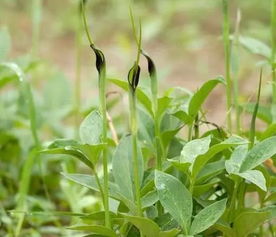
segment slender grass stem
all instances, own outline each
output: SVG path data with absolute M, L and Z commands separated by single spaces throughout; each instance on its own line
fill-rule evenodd
M 32 50 L 32 55 L 36 56 L 38 51 L 39 43 L 40 30 L 42 11 L 42 0 L 32 0 L 32 47 L 31 52 Z
M 94 52 L 96 56 L 96 67 L 98 71 L 99 75 L 99 79 L 98 86 L 99 90 L 100 104 L 99 109 L 103 119 L 102 141 L 105 145 L 102 152 L 103 166 L 104 183 L 103 188 L 104 195 L 103 200 L 105 211 L 105 226 L 109 228 L 111 227 L 111 223 L 109 209 L 109 180 L 108 163 L 107 140 L 107 132 L 108 122 L 106 112 L 107 114 L 106 105 L 106 70 L 105 59 L 103 53 L 95 47 L 94 43 L 90 34 L 88 28 L 84 6 L 84 2 L 83 0 L 81 5 L 82 11 L 83 21 L 86 34 L 91 47 Z
M 250 141 L 249 145 L 249 149 L 250 149 L 254 146 L 255 140 L 256 121 L 259 105 L 261 89 L 262 79 L 262 70 L 261 68 L 260 75 L 258 89 L 257 99 L 252 116 L 250 128 L 249 142 Z
M 235 110 L 235 115 L 236 129 L 237 133 L 240 133 L 241 129 L 241 109 L 239 105 L 239 69 L 240 63 L 239 52 L 240 48 L 239 37 L 241 17 L 241 13 L 240 9 L 238 9 L 237 14 L 235 29 L 234 38 L 232 48 L 232 57 L 231 55 L 232 63 L 231 62 L 233 77 L 233 89 L 234 99 L 233 99 Z
M 230 67 L 230 46 L 229 33 L 230 29 L 229 22 L 229 12 L 228 5 L 229 1 L 227 0 L 223 0 L 223 14 L 224 14 L 223 31 L 224 50 L 225 56 L 225 69 L 226 85 L 226 90 L 227 110 L 227 123 L 228 129 L 231 134 L 232 128 L 232 118 L 231 114 L 232 102 L 232 85 Z
M 273 99 L 273 104 L 276 105 L 276 0 L 271 0 L 272 4 L 271 9 L 272 9 L 271 18 L 271 37 L 272 51 L 271 58 L 272 76 L 272 81 Z
M 75 98 L 74 113 L 75 119 L 74 117 L 75 127 L 75 137 L 77 137 L 80 123 L 80 119 L 81 95 L 81 37 L 82 33 L 81 28 L 81 13 L 79 8 L 79 4 L 77 4 L 77 19 L 75 39 L 75 79 L 74 92 Z

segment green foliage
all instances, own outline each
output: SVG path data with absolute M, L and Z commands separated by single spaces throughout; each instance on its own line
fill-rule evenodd
M 36 62 L 32 57 L 38 54 L 43 1 L 33 0 L 32 4 L 33 44 L 31 59 L 6 61 L 12 55 L 9 29 L 0 28 L 0 86 L 1 92 L 0 113 L 0 218 L 0 236 L 105 236 L 148 237 L 215 236 L 239 237 L 252 236 L 274 236 L 276 212 L 276 181 L 274 172 L 276 152 L 275 101 L 272 94 L 272 103 L 261 104 L 260 96 L 261 80 L 256 102 L 234 107 L 252 114 L 251 126 L 248 130 L 240 124 L 235 134 L 231 126 L 234 121 L 231 116 L 232 110 L 231 64 L 230 57 L 232 53 L 231 39 L 236 40 L 251 53 L 261 55 L 271 67 L 273 81 L 275 70 L 275 42 L 270 46 L 255 38 L 240 36 L 234 39 L 230 35 L 230 18 L 228 9 L 232 3 L 227 0 L 223 0 L 224 25 L 223 36 L 225 55 L 225 79 L 219 76 L 205 82 L 193 93 L 179 87 L 167 89 L 164 93 L 158 88 L 159 72 L 154 60 L 143 48 L 141 21 L 138 28 L 133 13 L 130 8 L 131 25 L 136 46 L 136 56 L 127 76 L 127 81 L 106 77 L 107 65 L 104 52 L 97 48 L 90 33 L 85 8 L 89 1 L 78 1 L 78 17 L 82 17 L 85 32 L 95 60 L 95 70 L 98 74 L 99 104 L 88 102 L 88 108 L 81 107 L 80 81 L 76 82 L 75 98 L 78 102 L 72 100 L 70 82 L 61 72 L 42 62 L 40 66 L 47 80 L 38 81 L 40 71 L 36 69 Z M 206 120 L 204 105 L 214 89 L 221 84 L 226 85 L 227 107 L 227 129 Z M 108 94 L 112 84 L 112 90 L 121 90 L 119 99 L 109 101 Z M 81 28 L 77 27 L 77 49 L 81 53 Z M 124 97 L 125 92 L 129 94 L 127 107 L 116 104 Z M 266 127 L 262 131 L 256 124 L 257 119 L 264 121 Z M 273 0 L 272 22 L 275 26 L 275 0 Z M 202 124 L 213 125 L 216 129 L 205 128 Z M 150 81 L 145 83 L 146 72 Z M 141 57 L 148 65 L 145 69 Z M 113 117 L 113 111 L 120 112 Z M 82 66 L 78 61 L 76 68 Z M 270 33 L 275 34 L 275 29 Z

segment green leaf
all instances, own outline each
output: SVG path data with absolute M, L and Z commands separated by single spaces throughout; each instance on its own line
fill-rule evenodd
M 75 230 L 89 231 L 93 233 L 98 234 L 109 237 L 117 237 L 116 233 L 112 230 L 106 227 L 98 225 L 75 225 L 77 226 L 72 226 L 68 227 L 68 229 Z
M 94 145 L 102 143 L 101 142 L 101 137 L 103 128 L 103 124 L 102 117 L 99 111 L 98 110 L 94 110 L 84 119 L 80 126 L 80 130 L 79 130 L 81 142 L 84 144 Z
M 93 164 L 84 153 L 80 150 L 70 146 L 65 146 L 67 147 L 61 148 L 47 149 L 40 151 L 40 153 L 45 154 L 63 154 L 70 155 L 78 159 L 85 164 L 90 168 L 93 170 L 94 170 L 94 166 Z
M 179 119 L 180 120 L 185 124 L 191 124 L 193 122 L 193 118 L 186 113 L 185 111 L 181 110 L 178 111 L 173 113 L 172 115 Z
M 258 227 L 264 223 L 269 217 L 269 212 L 261 212 L 250 211 L 246 212 L 243 212 L 239 215 L 237 217 L 234 221 L 234 223 L 233 228 L 237 235 L 237 237 L 244 237 L 251 233 Z
M 231 155 L 230 159 L 225 162 L 225 166 L 226 170 L 229 174 L 233 173 L 234 174 L 239 172 L 240 168 L 241 165 L 246 156 L 248 149 L 247 150 L 247 145 L 240 145 L 242 146 L 237 146 Z
M 239 39 L 240 44 L 252 53 L 255 54 L 257 54 L 265 57 L 268 59 L 272 58 L 271 57 L 271 49 L 264 43 L 257 39 L 250 37 L 240 36 Z
M 216 78 L 208 81 L 204 83 L 200 89 L 193 95 L 190 101 L 188 109 L 188 113 L 190 116 L 194 118 L 197 114 L 199 112 L 200 108 L 210 93 L 215 87 L 216 85 L 220 83 L 225 84 L 225 82 L 223 78 L 222 77 L 218 77 Z
M 192 235 L 198 234 L 199 233 L 207 229 L 214 224 L 215 224 L 225 211 L 226 205 L 227 200 L 225 198 L 224 200 L 218 201 L 206 207 L 197 214 L 194 219 L 191 226 L 190 233 Z
M 158 98 L 158 103 L 156 116 L 160 119 L 165 112 L 170 106 L 171 100 L 171 98 L 164 96 L 165 97 Z
M 127 136 L 123 138 L 122 138 L 113 155 L 112 162 L 113 174 L 115 181 L 115 182 L 118 186 L 120 190 L 120 193 L 130 200 L 134 200 L 133 183 L 133 168 L 132 149 L 131 136 Z M 142 182 L 144 169 L 143 168 L 143 161 L 142 154 L 140 149 L 138 149 L 139 169 L 139 177 L 140 185 Z
M 195 139 L 186 143 L 183 148 L 181 152 L 180 162 L 187 163 L 185 162 L 192 163 L 193 163 L 197 156 L 204 154 L 209 150 L 209 148 L 211 141 L 211 136 L 207 136 L 199 139 Z
M 7 56 L 11 48 L 11 41 L 9 33 L 6 27 L 5 28 L 1 28 L 0 33 L 0 61 L 4 60 Z
M 142 217 L 134 216 L 124 215 L 125 218 L 134 225 L 142 232 L 144 236 L 149 237 L 158 237 L 159 235 L 160 229 L 158 225 L 150 219 Z
M 192 214 L 192 208 L 193 206 L 191 193 L 187 189 L 179 180 L 172 176 L 168 174 L 155 170 L 155 185 L 159 195 L 159 199 L 162 205 L 172 216 L 183 228 L 186 233 L 188 229 L 190 221 Z
M 141 88 L 137 87 L 136 90 L 136 95 L 138 100 L 151 115 L 153 116 L 152 105 L 150 98 L 147 95 Z M 128 83 L 125 81 L 120 80 L 116 79 L 109 79 L 111 78 L 107 79 L 114 84 L 118 86 L 123 89 L 123 90 L 128 91 Z
M 266 192 L 267 191 L 266 184 L 266 180 L 264 176 L 261 171 L 255 170 L 248 170 L 246 171 L 241 173 L 237 173 L 237 175 L 256 185 L 260 188 Z
M 243 172 L 247 170 L 253 169 L 275 154 L 276 154 L 276 145 L 275 147 L 276 141 L 276 136 L 274 136 L 266 139 L 260 142 L 251 149 L 247 154 L 245 159 L 241 166 L 240 171 L 241 172 Z
M 211 147 L 210 148 L 205 154 L 201 155 L 198 156 L 193 165 L 192 169 L 192 173 L 193 177 L 196 177 L 201 169 L 202 169 L 207 162 L 215 155 L 224 150 L 230 148 L 234 146 L 241 145 L 248 143 L 248 141 L 244 140 L 244 139 L 237 136 L 232 136 L 224 141 Z
M 205 165 L 201 171 L 199 173 L 197 177 L 196 184 L 198 184 L 202 182 L 205 182 L 211 178 L 218 175 L 220 173 L 224 170 L 225 164 L 224 160 L 220 160 L 220 161 L 213 162 Z

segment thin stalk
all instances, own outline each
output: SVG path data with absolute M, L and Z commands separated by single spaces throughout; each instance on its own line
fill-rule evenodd
M 142 33 L 141 26 L 141 22 L 139 22 L 139 36 L 136 35 L 136 30 L 135 26 L 132 12 L 130 7 L 130 12 L 133 34 L 137 44 L 137 51 L 136 60 L 133 66 L 130 70 L 128 75 L 129 89 L 129 98 L 130 118 L 130 122 L 132 138 L 132 155 L 133 161 L 134 179 L 135 195 L 137 210 L 139 216 L 143 216 L 141 201 L 139 174 L 138 156 L 137 133 L 138 129 L 137 124 L 137 106 L 136 93 L 136 89 L 139 83 L 140 71 L 140 66 L 139 66 L 141 50 Z M 141 237 L 144 234 L 140 233 Z
M 249 145 L 249 149 L 250 149 L 254 146 L 255 140 L 256 121 L 256 119 L 258 111 L 259 104 L 260 98 L 261 89 L 262 77 L 262 70 L 261 68 L 260 74 L 258 90 L 257 98 L 257 102 L 256 102 L 252 116 L 250 129 L 249 140 L 250 141 Z
M 84 6 L 84 1 L 82 1 L 82 13 L 84 26 L 85 30 L 90 46 L 94 52 L 96 56 L 96 67 L 98 71 L 99 75 L 99 84 L 98 82 L 99 90 L 100 103 L 99 110 L 102 115 L 103 119 L 102 142 L 107 146 L 107 132 L 108 122 L 106 112 L 107 114 L 106 105 L 106 70 L 105 59 L 103 53 L 95 47 L 94 43 L 90 34 L 88 28 Z M 104 146 L 102 151 L 103 165 L 104 182 L 103 189 L 104 194 L 103 198 L 105 213 L 105 226 L 109 228 L 111 227 L 111 223 L 109 209 L 109 184 L 108 161 L 108 154 L 106 146 Z
M 273 99 L 273 105 L 276 105 L 276 64 L 275 66 L 276 62 L 276 0 L 272 0 L 271 3 L 272 3 L 271 10 L 272 8 L 271 19 L 271 37 L 272 51 L 271 58 L 272 76 L 272 81 Z
M 225 70 L 226 86 L 226 90 L 227 110 L 227 123 L 228 129 L 231 134 L 232 128 L 231 108 L 232 106 L 232 85 L 230 69 L 230 49 L 229 30 L 230 32 L 229 19 L 228 0 L 223 0 L 223 12 L 224 16 L 223 31 L 224 50 L 225 56 Z
M 228 220 L 230 223 L 233 219 L 234 212 L 236 208 L 236 202 L 237 194 L 239 186 L 239 180 L 235 180 L 234 188 L 233 192 L 231 196 L 229 208 L 228 215 Z
M 233 76 L 234 80 L 233 79 L 233 84 L 234 104 L 236 116 L 235 114 L 236 127 L 236 130 L 239 134 L 241 130 L 241 118 L 240 120 L 241 114 L 241 110 L 239 104 L 239 65 L 240 67 L 239 52 L 240 46 L 239 41 L 239 37 L 240 29 L 239 31 L 241 19 L 241 14 L 240 9 L 238 9 L 237 14 L 234 37 L 232 48 L 232 56 L 231 54 L 232 64 L 231 62 Z
M 155 144 L 156 152 L 157 168 L 158 170 L 162 170 L 162 165 L 163 161 L 165 158 L 165 150 L 162 142 L 160 130 L 160 119 L 157 114 L 158 110 L 158 86 L 156 69 L 155 65 L 153 61 L 145 51 L 141 49 L 140 41 L 137 36 L 136 33 L 136 28 L 132 11 L 131 7 L 130 10 L 130 15 L 133 33 L 137 46 L 140 50 L 143 55 L 147 60 L 148 64 L 148 71 L 150 75 L 151 81 L 151 87 L 152 105 L 154 121 Z M 141 21 L 140 23 L 140 32 L 141 30 Z
M 77 22 L 76 26 L 75 43 L 75 81 L 74 88 L 75 102 L 74 111 L 75 133 L 75 137 L 78 137 L 78 133 L 80 121 L 80 119 L 81 95 L 81 37 L 82 33 L 81 28 L 81 15 L 80 6 L 81 5 L 77 4 Z

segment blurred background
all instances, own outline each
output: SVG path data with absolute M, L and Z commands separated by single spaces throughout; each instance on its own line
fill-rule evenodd
M 36 115 L 35 119 L 37 132 L 42 144 L 47 145 L 47 141 L 59 138 L 78 139 L 78 130 L 80 122 L 85 115 L 98 106 L 97 77 L 95 66 L 95 56 L 89 46 L 80 17 L 80 0 L 0 0 L 0 63 L 15 62 L 24 73 L 33 93 Z M 66 227 L 74 218 L 60 217 L 46 213 L 58 211 L 89 212 L 102 210 L 101 204 L 96 195 L 87 189 L 62 178 L 60 172 L 89 172 L 85 168 L 68 156 L 39 156 L 33 164 L 28 163 L 32 156 L 35 145 L 30 128 L 29 102 L 24 91 L 16 82 L 16 74 L 10 70 L 0 66 L 0 236 L 12 236 L 17 222 L 12 216 L 10 210 L 23 210 L 18 197 L 23 197 L 30 212 L 41 211 L 42 215 L 27 215 L 22 226 L 22 236 L 33 237 L 42 236 L 78 236 L 74 233 L 70 235 Z M 172 87 L 179 87 L 194 91 L 204 82 L 217 76 L 224 75 L 224 54 L 222 34 L 223 18 L 221 0 L 133 0 L 131 4 L 135 19 L 141 19 L 143 35 L 143 48 L 152 58 L 156 64 L 161 93 Z M 271 69 L 267 59 L 257 54 L 264 54 L 271 43 L 270 28 L 270 1 L 250 0 L 230 0 L 231 33 L 237 32 L 237 13 L 240 9 L 241 20 L 239 26 L 239 35 L 249 37 L 246 42 L 247 47 L 239 47 L 232 64 L 235 78 L 239 80 L 239 93 L 237 98 L 240 103 L 255 102 L 260 66 L 264 68 L 261 102 L 265 104 L 271 100 Z M 107 61 L 107 77 L 126 80 L 128 71 L 135 61 L 136 45 L 132 32 L 129 11 L 130 2 L 125 0 L 87 0 L 87 14 L 89 28 L 96 44 L 105 54 Z M 108 84 L 108 110 L 113 120 L 117 132 L 120 137 L 128 128 L 128 115 L 127 94 Z M 220 86 L 211 93 L 205 106 L 207 120 L 224 127 L 226 118 L 225 88 Z M 147 91 L 150 80 L 148 76 L 146 62 L 142 57 L 142 73 L 139 85 Z M 243 117 L 244 126 L 249 124 L 251 115 Z M 248 52 L 248 46 L 254 53 Z
M 163 88 L 174 86 L 180 86 L 193 91 L 204 81 L 224 73 L 224 62 L 223 43 L 221 35 L 223 21 L 221 1 L 217 0 L 208 1 L 198 0 L 150 0 L 134 0 L 132 4 L 135 17 L 141 19 L 143 31 L 143 47 L 152 57 L 156 62 L 159 80 Z M 32 54 L 41 63 L 33 80 L 41 81 L 58 72 L 64 76 L 69 82 L 71 90 L 76 78 L 76 71 L 80 70 L 82 84 L 82 104 L 89 103 L 97 98 L 93 89 L 97 83 L 95 70 L 93 66 L 95 58 L 88 46 L 81 22 L 79 20 L 79 0 L 62 0 L 58 1 L 42 0 L 1 0 L 0 7 L 0 18 L 1 30 L 5 29 L 10 33 L 12 45 L 8 58 L 13 59 Z M 105 53 L 108 65 L 108 76 L 126 80 L 127 73 L 134 60 L 135 44 L 132 34 L 129 12 L 129 2 L 124 0 L 88 0 L 87 5 L 88 22 L 95 42 Z M 256 38 L 270 45 L 270 1 L 246 0 L 232 0 L 231 5 L 231 32 L 234 31 L 238 7 L 241 12 L 240 34 Z M 246 101 L 256 92 L 259 69 L 256 65 L 260 59 L 242 49 L 239 54 L 240 62 L 239 78 L 240 82 L 241 100 Z M 208 119 L 221 125 L 225 124 L 225 99 L 222 87 L 213 93 L 207 104 Z M 147 83 L 146 68 L 144 67 L 144 77 L 141 84 Z M 76 65 L 80 59 L 80 69 Z M 268 71 L 263 78 L 270 76 Z

